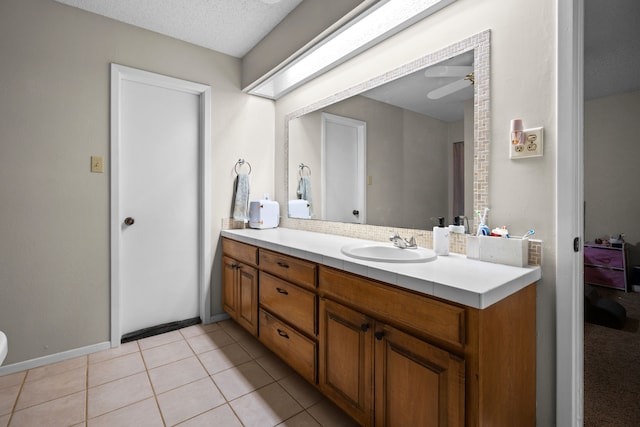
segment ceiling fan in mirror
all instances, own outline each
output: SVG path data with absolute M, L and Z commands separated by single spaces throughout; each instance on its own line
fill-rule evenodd
M 436 100 L 452 94 L 468 87 L 474 84 L 474 77 L 473 66 L 444 65 L 442 66 L 434 66 L 427 69 L 424 73 L 425 77 L 430 78 L 455 78 L 455 80 L 428 92 L 427 96 L 429 99 Z

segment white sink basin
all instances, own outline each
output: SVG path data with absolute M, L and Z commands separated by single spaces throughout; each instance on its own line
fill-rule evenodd
M 357 243 L 355 244 L 346 245 L 341 248 L 341 252 L 346 255 L 354 258 L 373 261 L 399 263 L 417 263 L 435 260 L 437 256 L 433 250 L 425 248 L 403 249 L 398 248 L 390 244 L 376 243 Z
M 0 365 L 1 365 L 5 358 L 7 354 L 8 348 L 7 338 L 5 334 L 4 333 L 0 331 Z

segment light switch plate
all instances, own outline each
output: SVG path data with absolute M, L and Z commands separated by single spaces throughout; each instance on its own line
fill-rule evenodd
M 91 156 L 91 172 L 94 173 L 103 173 L 104 171 L 103 157 L 101 156 Z
M 543 127 L 524 129 L 524 144 L 520 145 L 514 145 L 510 143 L 509 149 L 510 149 L 509 155 L 510 159 L 518 159 L 535 157 L 539 157 L 543 156 Z

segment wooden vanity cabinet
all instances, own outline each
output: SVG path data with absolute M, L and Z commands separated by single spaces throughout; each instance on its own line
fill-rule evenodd
M 222 261 L 223 267 L 222 290 L 223 308 L 229 315 L 254 336 L 258 335 L 258 272 L 257 268 L 258 256 L 258 249 L 253 246 L 227 239 L 223 239 L 223 256 Z
M 303 260 L 223 238 L 223 308 L 243 326 L 254 333 L 269 348 L 363 426 L 535 426 L 536 388 L 536 293 L 534 283 L 483 309 L 473 308 Z
M 329 299 L 320 298 L 320 358 L 319 388 L 332 400 L 363 426 L 463 426 L 465 408 L 464 363 L 461 358 L 393 327 Z
M 320 322 L 319 347 L 319 388 L 339 406 L 363 425 L 388 426 L 422 425 L 427 426 L 535 426 L 536 384 L 535 309 L 535 286 L 531 285 L 482 310 L 448 302 L 327 267 L 321 266 L 319 270 Z

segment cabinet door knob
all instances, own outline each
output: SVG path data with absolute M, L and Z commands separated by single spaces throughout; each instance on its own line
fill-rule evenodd
M 285 295 L 288 295 L 288 291 L 284 289 L 277 287 L 276 289 L 278 293 Z
M 361 331 L 365 332 L 368 331 L 369 328 L 369 324 L 365 323 L 360 326 Z
M 128 218 L 125 218 L 124 223 L 125 225 L 130 226 L 134 224 L 135 222 L 134 218 L 130 217 L 126 217 Z
M 282 337 L 288 339 L 289 339 L 289 338 L 288 334 L 280 329 L 277 329 L 278 334 Z
M 384 332 L 382 331 L 376 331 L 374 335 L 376 339 L 380 341 L 384 336 Z

